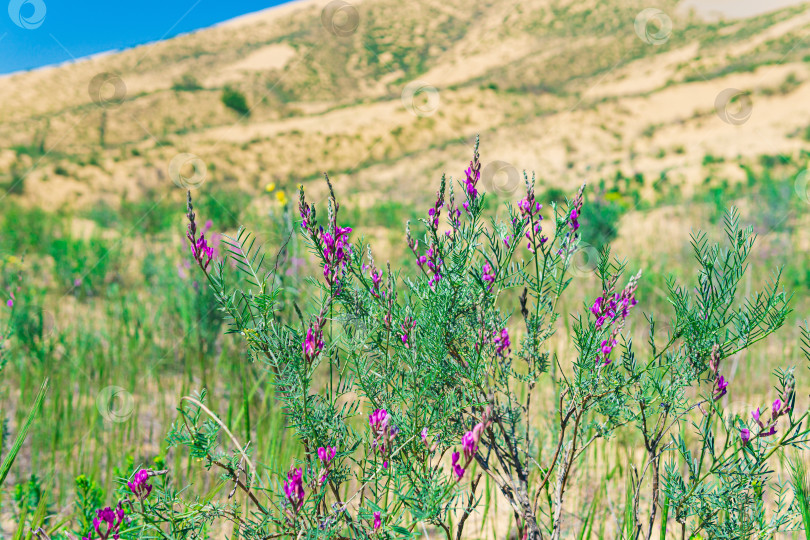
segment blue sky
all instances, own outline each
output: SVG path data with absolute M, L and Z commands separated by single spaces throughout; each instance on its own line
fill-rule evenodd
M 0 73 L 6 73 L 59 63 L 105 51 L 126 48 L 153 41 L 167 38 L 218 23 L 234 17 L 284 3 L 286 0 L 239 0 L 235 1 L 211 0 L 140 0 L 136 2 L 121 0 L 1 0 L 0 5 L 9 9 L 0 9 Z

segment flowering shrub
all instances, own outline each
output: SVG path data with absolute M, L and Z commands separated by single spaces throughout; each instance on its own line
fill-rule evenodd
M 448 538 L 463 538 L 465 525 L 482 500 L 481 479 L 485 476 L 509 504 L 520 539 L 559 538 L 576 526 L 565 519 L 566 497 L 578 480 L 576 471 L 590 446 L 621 431 L 638 433 L 644 462 L 633 470 L 625 519 L 616 535 L 651 538 L 658 522 L 662 538 L 673 519 L 683 531 L 712 538 L 736 538 L 799 529 L 805 507 L 787 483 L 773 482 L 771 456 L 787 447 L 807 447 L 806 412 L 795 411 L 796 382 L 792 369 L 777 369 L 774 403 L 747 416 L 726 412 L 723 397 L 736 392 L 724 369 L 724 360 L 767 338 L 784 324 L 790 298 L 780 290 L 778 271 L 762 291 L 740 298 L 737 290 L 755 239 L 751 228 L 742 228 L 733 209 L 726 218 L 727 245 L 721 248 L 699 233 L 692 240 L 699 273 L 696 287 L 669 280 L 670 332 L 661 344 L 658 317 L 644 313 L 650 332 L 647 347 L 638 347 L 629 336 L 629 325 L 641 322 L 644 298 L 636 298 L 642 272 L 630 272 L 604 248 L 594 271 L 599 288 L 579 313 L 571 314 L 571 358 L 554 356 L 548 343 L 560 325 L 559 300 L 571 284 L 574 255 L 579 248 L 584 185 L 570 201 L 545 208 L 536 198 L 534 178 L 525 177 L 525 193 L 504 219 L 487 218 L 477 143 L 472 162 L 457 185 L 443 178 L 418 234 L 408 225 L 405 236 L 419 272 L 414 276 L 375 261 L 371 250 L 341 218 L 340 205 L 331 186 L 325 218 L 300 191 L 301 232 L 323 270 L 309 310 L 287 319 L 277 310 L 280 294 L 274 267 L 269 270 L 248 232 L 224 241 L 237 276 L 198 232 L 190 196 L 188 238 L 193 259 L 207 278 L 232 331 L 242 338 L 253 359 L 270 370 L 276 395 L 283 407 L 298 457 L 293 464 L 259 464 L 251 459 L 251 441 L 240 441 L 205 403 L 205 393 L 184 398 L 167 441 L 218 472 L 232 488 L 225 503 L 210 493 L 192 501 L 172 486 L 164 471 L 141 470 L 128 480 L 127 494 L 116 506 L 99 510 L 94 538 L 118 537 L 127 525 L 130 534 L 203 535 L 214 522 L 231 522 L 243 538 L 411 538 L 436 528 Z M 553 400 L 542 400 L 539 385 L 546 383 Z M 769 488 L 776 493 L 772 503 L 764 495 Z

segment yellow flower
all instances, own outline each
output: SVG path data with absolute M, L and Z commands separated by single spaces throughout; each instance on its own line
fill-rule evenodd
M 276 193 L 276 198 L 281 205 L 283 206 L 287 204 L 287 199 L 286 195 L 283 191 L 279 191 L 277 192 Z
M 269 182 L 265 187 L 266 192 L 271 193 L 276 189 L 276 184 L 273 182 Z

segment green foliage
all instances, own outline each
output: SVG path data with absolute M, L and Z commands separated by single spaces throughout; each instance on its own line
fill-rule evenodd
M 698 268 L 697 285 L 680 285 L 673 276 L 667 283 L 671 327 L 663 343 L 656 331 L 657 317 L 647 313 L 651 339 L 643 352 L 621 330 L 634 304 L 640 273 L 618 286 L 626 266 L 603 248 L 594 272 L 602 289 L 590 310 L 573 316 L 571 337 L 576 355 L 567 366 L 551 358 L 546 345 L 560 316 L 555 306 L 574 278 L 569 272 L 580 240 L 579 225 L 570 217 L 579 215 L 586 229 L 610 212 L 604 205 L 584 213 L 582 191 L 564 206 L 553 204 L 543 228 L 534 212 L 534 181 L 526 179 L 527 193 L 517 209 L 508 206 L 507 220 L 483 219 L 487 196 L 474 194 L 461 182 L 467 213 L 457 212 L 453 189 L 443 180 L 419 241 L 406 228 L 407 241 L 418 262 L 416 274 L 392 268 L 378 270 L 369 245 L 343 245 L 347 235 L 331 185 L 326 218 L 322 222 L 301 191 L 299 207 L 310 252 L 323 263 L 325 281 L 311 281 L 318 291 L 304 313 L 288 319 L 279 313 L 277 278 L 252 236 L 243 230 L 225 242 L 237 274 L 235 282 L 224 262 L 200 263 L 232 333 L 241 337 L 252 358 L 267 368 L 300 452 L 286 479 L 289 487 L 295 474 L 303 474 L 301 508 L 283 483 L 285 470 L 253 464 L 249 443 L 240 443 L 200 397 L 186 398 L 168 440 L 236 484 L 255 511 L 244 520 L 246 536 L 328 537 L 384 535 L 408 538 L 420 523 L 437 525 L 453 537 L 481 499 L 475 492 L 482 474 L 488 476 L 516 513 L 518 536 L 559 538 L 563 527 L 563 492 L 581 455 L 594 441 L 636 430 L 645 452 L 641 467 L 627 467 L 623 529 L 624 536 L 651 538 L 659 509 L 678 523 L 693 534 L 728 539 L 794 528 L 799 510 L 788 503 L 784 484 L 774 486 L 777 508 L 768 513 L 762 493 L 771 485 L 768 458 L 781 448 L 806 446 L 810 432 L 801 425 L 807 414 L 793 413 L 795 382 L 791 370 L 776 370 L 782 409 L 775 402 L 770 428 L 784 415 L 784 435 L 770 443 L 764 424 L 750 445 L 740 435 L 746 414 L 727 420 L 720 399 L 727 392 L 720 362 L 767 338 L 786 322 L 789 296 L 781 290 L 779 270 L 762 289 L 740 299 L 738 291 L 755 240 L 752 227 L 742 228 L 734 209 L 725 218 L 726 246 L 712 243 L 700 232 L 691 241 Z M 553 364 L 554 409 L 543 412 L 552 422 L 551 442 L 532 429 L 532 395 Z M 449 467 L 440 459 L 462 444 L 465 453 Z M 446 205 L 450 217 L 446 234 L 440 234 L 437 216 Z M 327 464 L 319 451 L 336 448 L 335 461 Z M 519 330 L 510 346 L 500 339 L 509 330 Z M 211 504 L 198 515 L 230 510 Z M 376 511 L 385 519 L 379 533 L 373 525 Z M 697 434 L 697 447 L 683 436 L 687 429 Z M 525 250 L 526 233 L 537 252 Z M 376 428 L 381 413 L 388 428 Z M 255 496 L 265 492 L 271 506 Z M 585 522 L 592 521 L 594 500 Z
M 246 96 L 240 91 L 231 87 L 225 87 L 221 95 L 221 101 L 225 106 L 243 116 L 250 116 L 250 107 L 248 106 Z
M 442 256 L 442 278 L 431 286 L 431 270 L 410 257 L 378 270 L 368 245 L 356 240 L 337 285 L 322 278 L 328 250 L 323 235 L 306 233 L 300 247 L 291 205 L 281 204 L 257 221 L 247 196 L 234 190 L 202 191 L 198 197 L 199 231 L 210 218 L 213 230 L 234 229 L 252 221 L 265 243 L 283 248 L 264 257 L 260 242 L 242 230 L 217 246 L 227 260 L 214 260 L 205 275 L 189 275 L 188 245 L 168 247 L 151 235 L 136 259 L 100 235 L 76 239 L 57 224 L 67 216 L 8 206 L 2 247 L 26 254 L 26 276 L 19 280 L 16 262 L 3 262 L 3 288 L 15 292 L 12 347 L 1 349 L 12 377 L 38 383 L 45 372 L 56 376 L 51 397 L 40 405 L 63 430 L 30 429 L 33 449 L 75 447 L 68 434 L 100 423 L 95 403 L 76 403 L 73 392 L 142 380 L 142 372 L 156 373 L 156 401 L 197 384 L 212 390 L 182 401 L 167 444 L 188 449 L 153 465 L 172 473 L 155 477 L 149 499 L 126 510 L 131 522 L 125 538 L 214 534 L 224 522 L 244 520 L 243 536 L 406 537 L 431 526 L 458 532 L 464 512 L 496 511 L 495 491 L 518 516 L 511 530 L 549 535 L 648 537 L 652 528 L 717 539 L 801 530 L 802 492 L 773 476 L 773 461 L 789 447 L 804 452 L 807 442 L 802 410 L 780 416 L 777 435 L 759 437 L 749 411 L 732 411 L 711 395 L 715 380 L 708 365 L 714 347 L 727 359 L 765 340 L 785 323 L 789 310 L 780 283 L 805 283 L 798 254 L 762 288 L 741 284 L 753 252 L 754 228 L 741 226 L 736 212 L 725 216 L 726 239 L 718 245 L 697 232 L 693 238 L 694 268 L 674 260 L 670 280 L 645 274 L 640 283 L 639 305 L 629 317 L 637 329 L 644 308 L 650 328 L 650 343 L 633 342 L 629 332 L 619 333 L 610 364 L 599 366 L 593 359 L 609 335 L 577 299 L 616 294 L 626 282 L 625 263 L 611 259 L 607 245 L 622 214 L 637 206 L 643 178 L 619 175 L 581 207 L 581 229 L 571 236 L 570 205 L 548 203 L 565 197 L 561 191 L 545 193 L 543 230 L 550 240 L 536 256 L 525 249 L 525 219 L 517 208 L 499 208 L 488 194 L 471 201 L 456 231 L 449 222 L 435 231 L 428 218 L 413 226 L 419 256 L 434 246 Z M 131 458 L 121 470 L 113 466 L 138 436 L 137 416 L 117 430 L 98 430 L 99 447 L 74 466 L 100 481 L 78 484 L 70 531 L 84 535 L 96 509 L 131 495 L 126 486 L 136 468 Z M 752 192 L 778 210 L 753 220 L 788 232 L 792 225 L 779 220 L 805 204 L 792 195 L 796 162 L 770 155 L 747 166 Z M 340 207 L 333 193 L 320 220 L 327 233 L 350 224 L 357 239 L 367 226 L 394 229 L 397 222 L 418 217 L 412 207 L 389 203 L 361 209 Z M 157 234 L 178 223 L 168 201 L 84 213 L 103 228 Z M 88 275 L 69 301 L 101 310 L 101 322 L 59 320 L 55 330 L 45 318 L 46 291 L 70 292 L 76 270 Z M 577 473 L 595 446 L 637 448 L 622 459 L 625 468 L 584 480 Z M 457 483 L 448 457 L 487 413 L 492 418 L 461 481 Z M 384 407 L 400 431 L 391 443 L 387 468 L 368 424 L 368 413 Z M 283 488 L 290 463 L 304 471 L 306 502 L 293 516 Z M 721 210 L 743 191 L 711 180 L 695 199 Z M 582 240 L 603 246 L 596 269 L 571 268 Z M 301 352 L 309 330 L 321 328 L 325 348 L 309 361 Z M 318 482 L 323 468 L 316 449 L 334 445 L 339 450 L 325 485 Z M 584 482 L 602 483 L 577 509 L 565 496 Z M 501 358 L 495 351 L 492 332 L 505 327 L 512 337 L 512 351 Z M 774 397 L 789 398 L 793 371 L 780 365 Z M 17 514 L 28 527 L 50 503 L 43 497 Z M 53 262 L 58 282 L 32 283 L 43 260 Z M 442 217 L 450 210 L 448 192 L 465 193 L 464 184 L 444 185 Z M 497 276 L 490 290 L 481 276 L 486 261 Z M 415 321 L 407 346 L 401 340 L 403 324 Z M 743 426 L 756 434 L 750 445 L 740 443 Z M 614 478 L 625 478 L 626 490 L 602 491 L 616 485 Z M 121 278 L 123 267 L 136 277 L 137 287 Z M 616 503 L 616 529 L 604 508 Z M 374 533 L 374 511 L 382 513 L 382 530 Z M 561 348 L 549 340 L 556 331 L 567 344 Z M 728 393 L 743 392 L 740 374 Z M 29 290 L 12 289 L 16 282 L 31 283 Z M 110 472 L 117 478 L 117 489 L 109 487 Z M 58 363 L 44 361 L 65 350 Z M 379 290 L 370 276 L 379 270 Z M 666 301 L 650 298 L 661 289 Z M 232 338 L 221 338 L 223 323 Z M 92 305 L 90 294 L 106 300 Z M 427 426 L 429 446 L 420 438 Z
M 186 73 L 178 80 L 173 83 L 172 89 L 176 91 L 195 91 L 203 89 L 203 87 L 199 82 L 197 78 L 192 74 Z
M 75 482 L 76 504 L 76 512 L 80 535 L 89 535 L 93 529 L 93 519 L 96 515 L 96 509 L 103 507 L 103 502 L 104 492 L 93 480 L 82 474 L 76 477 Z
M 40 388 L 39 392 L 35 398 L 27 416 L 21 425 L 13 443 L 10 449 L 6 452 L 0 465 L 0 487 L 4 484 L 6 478 L 25 440 L 33 422 L 40 409 L 48 388 L 48 379 L 46 379 Z M 34 479 L 32 476 L 32 483 Z
M 585 240 L 600 248 L 614 240 L 618 233 L 620 219 L 626 211 L 621 196 L 614 192 L 600 196 L 596 196 L 587 204 L 583 206 L 582 221 L 586 232 Z

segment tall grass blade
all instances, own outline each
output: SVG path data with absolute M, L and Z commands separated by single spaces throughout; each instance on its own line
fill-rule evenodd
M 0 487 L 4 484 L 6 478 L 27 436 L 28 431 L 33 423 L 35 417 L 38 412 L 46 394 L 48 386 L 48 378 L 46 378 L 42 384 L 38 393 L 26 419 L 16 436 L 14 443 L 0 465 Z
M 810 540 L 810 480 L 807 473 L 807 465 L 801 458 L 801 456 L 797 456 L 797 458 L 791 467 L 791 482 L 796 502 L 801 515 L 804 528 L 805 539 Z

